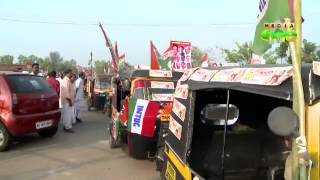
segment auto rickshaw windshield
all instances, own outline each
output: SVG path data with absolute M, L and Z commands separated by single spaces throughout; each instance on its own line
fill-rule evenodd
M 111 83 L 110 79 L 100 79 L 96 80 L 96 88 L 101 89 L 107 89 L 111 88 Z

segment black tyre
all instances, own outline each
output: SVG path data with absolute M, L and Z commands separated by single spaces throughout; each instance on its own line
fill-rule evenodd
M 149 155 L 150 156 L 154 156 L 154 155 L 156 151 L 156 142 L 155 140 L 151 138 L 147 138 L 137 134 L 129 133 L 127 135 L 128 152 L 129 156 L 130 156 L 136 159 L 147 159 Z
M 48 138 L 52 137 L 57 133 L 58 127 L 53 127 L 49 129 L 43 129 L 45 130 L 38 131 L 39 136 L 46 138 Z
M 0 125 L 0 152 L 7 150 L 11 144 L 12 140 L 12 138 L 9 132 L 6 128 L 1 122 Z

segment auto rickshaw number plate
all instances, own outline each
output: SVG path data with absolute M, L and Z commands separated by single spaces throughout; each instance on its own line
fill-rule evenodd
M 160 120 L 163 121 L 169 121 L 170 119 L 170 114 L 163 114 L 160 116 Z
M 165 176 L 167 180 L 176 180 L 176 172 L 174 168 L 171 164 L 172 163 L 167 162 L 167 166 Z

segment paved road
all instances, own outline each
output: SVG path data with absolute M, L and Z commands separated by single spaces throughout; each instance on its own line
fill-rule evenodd
M 107 121 L 105 117 L 102 113 L 93 112 L 89 112 L 83 115 L 84 123 L 74 126 L 75 134 L 69 134 L 65 133 L 60 129 L 57 135 L 49 139 L 45 139 L 41 138 L 36 135 L 30 135 L 20 138 L 9 151 L 0 153 L 0 180 L 38 180 L 47 179 L 52 180 L 56 179 L 67 180 L 118 180 L 159 180 L 159 173 L 155 171 L 155 166 L 153 162 L 147 160 L 141 161 L 130 158 L 120 149 L 109 149 L 108 144 L 106 131 L 107 127 Z

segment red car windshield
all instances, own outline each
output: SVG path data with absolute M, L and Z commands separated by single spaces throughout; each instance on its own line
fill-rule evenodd
M 11 87 L 15 94 L 16 93 L 54 93 L 53 89 L 50 86 L 44 78 L 36 76 L 22 75 L 9 75 L 8 74 L 7 79 Z

